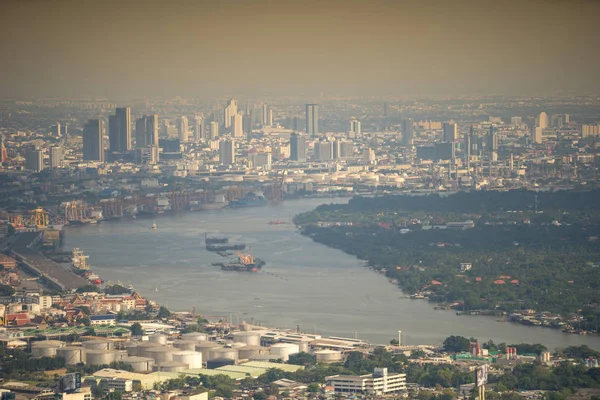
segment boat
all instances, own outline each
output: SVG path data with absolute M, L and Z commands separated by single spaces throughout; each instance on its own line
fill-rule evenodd
M 156 223 L 153 223 L 150 228 L 150 229 L 154 230 L 158 229 L 158 227 Z
M 223 244 L 228 243 L 229 239 L 226 237 L 208 237 L 208 234 L 205 234 L 205 244 Z
M 229 204 L 224 195 L 218 195 L 214 197 L 214 201 L 208 200 L 201 202 L 196 201 L 190 202 L 189 211 L 196 211 L 215 210 L 223 208 Z
M 229 271 L 255 272 L 258 272 L 266 263 L 262 260 L 258 258 L 254 258 L 251 254 L 247 255 L 240 252 L 241 251 L 236 251 L 238 256 L 238 260 L 234 262 L 220 264 L 222 270 Z
M 247 247 L 246 246 L 245 244 L 235 244 L 217 245 L 207 244 L 206 246 L 206 250 L 208 251 L 219 252 L 231 250 L 243 250 Z
M 230 202 L 228 206 L 230 208 L 239 208 L 250 207 L 265 206 L 269 204 L 269 201 L 265 197 L 260 194 L 258 195 L 254 193 L 248 193 L 243 197 L 238 200 Z
M 73 272 L 77 274 L 82 275 L 91 271 L 90 267 L 87 263 L 88 256 L 84 255 L 83 251 L 78 248 L 74 248 L 73 251 L 71 268 Z

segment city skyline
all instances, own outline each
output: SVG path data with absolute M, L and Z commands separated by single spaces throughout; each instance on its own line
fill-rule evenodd
M 231 5 L 213 1 L 131 2 L 3 2 L 0 9 L 6 21 L 0 29 L 0 44 L 6 53 L 0 85 L 0 92 L 9 98 L 101 96 L 120 99 L 127 96 L 190 96 L 205 97 L 221 95 L 298 95 L 317 98 L 320 93 L 348 95 L 473 94 L 530 94 L 577 91 L 592 92 L 600 88 L 596 66 L 600 57 L 593 50 L 600 37 L 600 28 L 595 22 L 600 4 L 592 1 L 537 1 L 519 2 L 514 0 L 448 3 L 441 1 L 341 1 L 301 3 L 286 1 L 273 4 L 262 1 Z M 216 28 L 227 24 L 228 32 L 214 35 Z M 110 30 L 103 23 L 107 20 L 112 21 Z M 157 21 L 158 29 L 147 21 Z

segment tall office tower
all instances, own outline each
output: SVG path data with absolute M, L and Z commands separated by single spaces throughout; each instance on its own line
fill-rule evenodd
M 181 143 L 184 143 L 188 141 L 188 121 L 187 117 L 183 116 L 178 117 L 177 125 L 178 137 Z
M 231 118 L 236 115 L 238 114 L 238 104 L 236 100 L 235 99 L 231 99 L 228 103 L 224 110 L 224 126 L 226 129 L 231 127 Z
M 549 125 L 549 119 L 548 115 L 544 112 L 541 112 L 538 117 L 537 126 L 538 126 L 543 129 L 547 128 Z
M 353 156 L 354 146 L 353 142 L 347 141 L 342 141 L 340 144 L 340 151 L 339 158 L 348 158 Z
M 355 136 L 361 134 L 361 122 L 353 118 L 350 122 L 350 127 L 349 132 L 351 137 L 357 137 Z
M 53 146 L 50 150 L 50 168 L 54 169 L 55 168 L 60 168 L 63 160 L 63 151 L 62 147 L 58 146 Z
M 487 147 L 488 147 L 488 151 L 498 152 L 498 140 L 497 129 L 493 124 L 490 128 Z
M 268 106 L 265 104 L 264 103 L 261 107 L 260 112 L 261 113 L 260 120 L 260 125 L 262 126 L 266 126 L 268 121 Z
M 272 126 L 273 124 L 273 112 L 272 108 L 268 108 L 267 111 L 266 126 Z
M 219 159 L 221 164 L 228 165 L 233 165 L 235 162 L 235 141 L 230 139 L 228 139 L 219 141 Z
M 303 134 L 297 133 L 292 133 L 290 139 L 290 160 L 295 161 L 302 161 L 300 162 L 306 161 L 306 141 Z
M 129 106 L 124 108 L 116 108 L 116 114 L 109 116 L 109 150 L 112 152 L 117 152 L 122 153 L 131 150 L 131 121 L 130 110 Z
M 457 129 L 457 124 L 451 122 L 449 123 L 443 123 L 442 130 L 443 128 L 443 141 L 446 142 L 454 142 L 456 141 L 458 136 Z
M 314 159 L 321 161 L 329 161 L 333 160 L 333 147 L 331 141 L 321 141 L 316 143 L 315 144 L 315 148 Z
M 27 170 L 35 172 L 39 172 L 43 170 L 44 166 L 43 159 L 43 151 L 33 146 L 26 149 L 26 163 L 25 165 Z
M 8 159 L 8 153 L 6 147 L 4 143 L 4 135 L 0 134 L 0 164 Z
M 145 116 L 146 122 L 146 137 L 145 141 L 146 145 L 158 146 L 159 141 L 158 136 L 159 138 L 159 123 L 157 114 L 153 114 L 151 115 Z
M 58 137 L 61 136 L 61 125 L 58 121 L 55 126 L 54 124 L 51 128 L 51 132 L 52 136 Z
M 316 138 L 319 134 L 318 122 L 319 118 L 319 106 L 316 104 L 306 104 L 306 132 L 310 138 Z
M 543 128 L 538 126 L 534 128 L 532 134 L 533 132 L 533 142 L 537 144 L 541 144 L 543 141 Z
M 414 141 L 414 124 L 412 119 L 408 118 L 409 119 L 403 119 L 402 122 L 402 144 L 405 146 L 412 146 Z
M 210 135 L 209 139 L 212 140 L 216 139 L 219 135 L 219 123 L 215 121 L 211 121 L 210 126 Z
M 333 140 L 331 141 L 332 147 L 332 155 L 334 160 L 341 158 L 341 141 L 339 140 Z
M 83 134 L 83 160 L 88 161 L 96 161 L 105 162 L 105 154 L 103 144 L 104 121 L 97 119 L 91 119 L 84 125 Z
M 60 129 L 61 135 L 62 136 L 68 137 L 68 124 L 63 124 Z
M 471 149 L 471 141 L 473 129 L 473 127 L 471 126 L 469 134 L 465 135 L 464 145 L 464 149 L 463 152 L 466 162 L 467 173 L 470 169 Z
M 293 118 L 292 129 L 295 131 L 299 131 L 300 129 L 300 118 L 298 116 L 294 116 Z
M 241 114 L 237 114 L 233 116 L 232 115 L 231 122 L 232 122 L 231 127 L 231 133 L 232 137 L 237 138 L 242 138 L 243 136 L 243 119 Z
M 370 164 L 374 163 L 376 160 L 376 156 L 374 150 L 370 148 L 368 148 L 363 151 L 363 161 Z
M 147 146 L 146 138 L 146 134 L 147 128 L 146 129 L 147 117 L 145 116 L 137 119 L 135 123 L 135 129 L 136 147 L 137 149 L 144 148 Z
M 248 138 L 250 138 L 251 137 L 253 124 L 252 123 L 252 116 L 248 114 L 249 115 L 243 115 L 242 118 L 242 128 L 243 132 L 247 134 Z
M 193 131 L 194 141 L 198 142 L 204 139 L 204 120 L 203 118 L 199 116 L 195 116 L 193 122 Z

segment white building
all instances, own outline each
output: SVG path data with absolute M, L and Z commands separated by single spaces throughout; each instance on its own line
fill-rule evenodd
M 224 113 L 224 126 L 225 128 L 229 128 L 231 126 L 232 122 L 232 117 L 236 116 L 238 113 L 238 105 L 237 100 L 233 99 L 231 99 L 226 107 L 225 106 Z
M 388 374 L 387 368 L 375 368 L 373 373 L 359 376 L 345 375 L 338 375 L 326 377 L 327 385 L 333 387 L 335 392 L 348 393 L 363 393 L 373 395 L 382 395 L 406 391 L 406 374 Z
M 544 112 L 541 112 L 538 117 L 538 126 L 543 129 L 547 128 L 549 125 L 549 119 L 548 115 Z
M 177 131 L 178 129 L 178 137 L 181 143 L 184 143 L 188 141 L 188 121 L 187 117 L 183 116 L 181 116 L 178 120 Z
M 237 114 L 231 117 L 231 133 L 234 138 L 242 138 L 243 136 L 243 120 L 242 115 L 238 114 Z

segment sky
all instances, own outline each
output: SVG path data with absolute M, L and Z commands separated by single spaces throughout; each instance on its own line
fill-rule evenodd
M 166 0 L 162 1 L 148 0 L 1 0 L 0 5 L 0 98 L 71 97 L 103 97 L 114 99 L 147 96 L 182 97 L 243 96 L 313 96 L 322 92 L 326 95 L 368 96 L 504 94 L 529 95 L 557 92 L 596 93 L 600 92 L 600 23 L 600 0 L 297 0 Z

